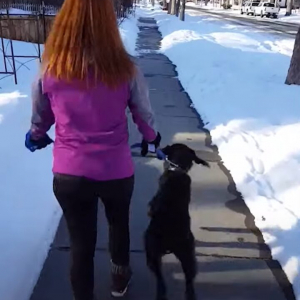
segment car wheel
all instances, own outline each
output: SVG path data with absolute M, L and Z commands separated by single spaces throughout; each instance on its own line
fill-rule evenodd
M 278 15 L 274 14 L 273 16 L 276 20 L 278 17 Z
M 241 9 L 241 15 L 243 15 L 243 11 Z

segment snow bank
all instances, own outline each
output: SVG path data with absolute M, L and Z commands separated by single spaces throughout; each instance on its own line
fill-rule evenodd
M 231 25 L 214 19 L 198 16 L 186 16 L 186 22 L 181 22 L 175 17 L 168 15 L 161 11 L 146 13 L 156 18 L 163 37 L 160 50 L 167 55 L 177 67 L 179 79 L 202 117 L 206 128 L 210 130 L 213 143 L 218 146 L 223 162 L 230 171 L 249 208 L 255 217 L 256 224 L 262 231 L 265 240 L 271 248 L 273 257 L 279 260 L 290 281 L 294 284 L 297 299 L 300 299 L 300 245 L 299 241 L 300 229 L 300 105 L 299 97 L 300 87 L 284 85 L 293 47 L 293 40 L 280 38 L 267 34 L 258 33 L 248 28 Z
M 0 261 L 0 299 L 10 300 L 21 299 L 28 299 L 36 281 L 47 254 L 49 246 L 53 239 L 61 214 L 59 207 L 53 196 L 51 183 L 52 179 L 51 167 L 52 163 L 52 152 L 51 148 L 32 154 L 24 147 L 24 135 L 29 130 L 31 111 L 31 104 L 30 91 L 31 83 L 38 70 L 38 63 L 32 60 L 21 67 L 18 73 L 19 85 L 14 85 L 13 76 L 7 77 L 0 81 L 0 135 L 1 139 L 0 152 L 0 178 L 1 182 L 0 197 L 0 246 L 1 250 Z M 14 42 L 14 49 L 16 54 L 36 55 L 34 46 L 26 43 Z M 27 61 L 24 59 L 18 59 L 17 68 Z M 3 61 L 1 57 L 0 69 L 3 70 Z
M 125 47 L 130 55 L 135 56 L 136 54 L 136 42 L 139 30 L 137 24 L 137 20 L 132 16 L 130 16 L 122 22 L 120 26 L 120 33 Z
M 25 133 L 29 130 L 31 111 L 31 84 L 38 71 L 38 64 L 35 60 L 18 58 L 17 64 L 19 85 L 15 85 L 12 75 L 0 80 L 0 179 L 1 183 L 0 194 L 0 247 L 1 251 L 0 260 L 0 300 L 28 300 L 37 280 L 55 234 L 61 215 L 61 211 L 53 195 L 52 188 L 52 147 L 31 154 L 25 147 L 24 143 Z M 129 53 L 134 54 L 135 42 L 137 32 L 136 19 L 130 18 L 123 23 L 120 29 L 122 37 Z M 14 42 L 15 54 L 36 55 L 36 45 L 20 42 Z M 4 70 L 3 61 L 1 56 L 0 61 L 0 70 Z M 53 131 L 49 134 L 53 136 Z

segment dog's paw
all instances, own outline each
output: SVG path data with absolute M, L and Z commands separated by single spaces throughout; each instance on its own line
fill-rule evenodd
M 185 294 L 185 300 L 195 300 L 197 299 L 194 289 L 187 289 L 186 293 Z
M 156 296 L 156 300 L 168 300 L 167 297 L 166 291 L 160 291 L 162 292 L 158 291 Z
M 158 296 L 157 295 L 156 300 L 168 300 L 167 297 L 168 296 L 163 295 L 165 296 Z

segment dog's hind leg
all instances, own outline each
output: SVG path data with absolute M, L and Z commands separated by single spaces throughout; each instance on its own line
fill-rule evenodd
M 158 257 L 153 258 L 147 262 L 149 268 L 154 274 L 156 278 L 156 300 L 167 300 L 166 292 L 167 294 L 166 285 L 163 277 L 162 270 L 162 260 L 161 256 L 156 256 Z
M 185 275 L 186 285 L 186 300 L 196 300 L 196 295 L 194 285 L 194 280 L 196 276 L 197 270 L 197 264 L 195 255 L 194 242 L 189 245 L 188 244 L 190 243 L 188 243 L 182 247 L 181 247 L 175 251 L 174 252 L 175 255 L 181 263 L 183 271 Z
M 145 234 L 145 247 L 147 263 L 148 267 L 154 274 L 156 278 L 156 300 L 167 300 L 166 293 L 167 293 L 166 286 L 163 276 L 162 271 L 162 255 L 161 242 L 152 234 L 150 230 L 147 230 Z

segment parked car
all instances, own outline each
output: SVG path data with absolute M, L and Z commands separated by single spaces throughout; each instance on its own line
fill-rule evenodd
M 247 1 L 241 8 L 241 14 L 245 14 L 244 13 L 248 15 L 254 15 L 255 6 L 256 7 L 261 3 L 257 1 Z
M 280 8 L 275 6 L 273 3 L 263 2 L 262 2 L 255 8 L 254 12 L 254 16 L 258 16 L 258 15 L 262 17 L 263 18 L 264 16 L 269 17 L 273 16 L 271 17 L 277 18 L 280 10 Z

